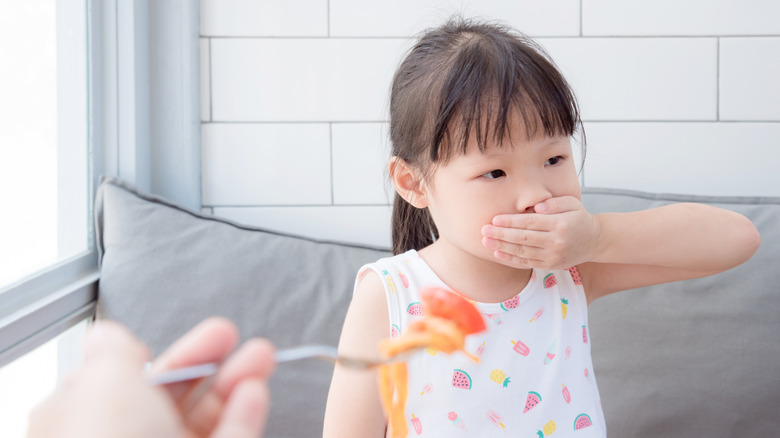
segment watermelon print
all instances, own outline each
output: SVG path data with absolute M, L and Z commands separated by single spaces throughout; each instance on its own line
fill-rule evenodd
M 578 415 L 575 419 L 574 424 L 574 430 L 579 430 L 588 427 L 592 425 L 592 421 L 588 415 L 583 413 L 583 414 Z
M 456 388 L 465 389 L 471 389 L 472 383 L 471 377 L 464 371 L 459 369 L 455 369 L 453 373 L 452 382 L 452 386 Z
M 531 391 L 528 394 L 525 406 L 523 413 L 528 412 L 540 403 L 542 399 L 540 395 L 537 392 Z
M 582 285 L 582 281 L 580 275 L 576 266 L 567 269 L 571 275 L 572 278 L 575 285 Z
M 517 308 L 520 300 L 518 295 L 508 300 L 501 303 L 501 308 L 506 311 Z
M 398 326 L 394 324 L 392 324 L 391 329 L 391 339 L 398 339 L 400 336 L 400 330 Z
M 509 298 L 479 300 L 475 304 L 487 327 L 485 332 L 467 339 L 466 350 L 480 360 L 476 364 L 458 352 L 451 356 L 432 348 L 420 352 L 410 361 L 407 404 L 404 413 L 409 438 L 421 438 L 430 434 L 444 437 L 469 436 L 549 437 L 606 436 L 603 412 L 596 389 L 596 373 L 592 371 L 587 305 L 578 266 L 565 269 L 533 269 L 525 274 L 535 277 L 528 284 L 509 293 Z M 422 259 L 410 253 L 390 261 L 367 265 L 360 272 L 378 272 L 384 287 L 384 296 L 391 306 L 388 335 L 392 338 L 403 334 L 409 324 L 430 313 L 421 296 L 422 290 L 430 285 L 443 288 L 442 281 Z M 387 284 L 392 281 L 397 295 Z

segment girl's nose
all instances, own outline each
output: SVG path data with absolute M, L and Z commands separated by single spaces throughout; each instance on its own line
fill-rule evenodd
M 534 206 L 552 197 L 552 193 L 550 191 L 545 185 L 536 183 L 537 184 L 531 184 L 520 187 L 517 200 L 517 211 L 521 213 L 535 213 Z

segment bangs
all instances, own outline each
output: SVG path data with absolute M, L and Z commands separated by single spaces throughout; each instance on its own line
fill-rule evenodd
M 547 136 L 573 136 L 581 123 L 578 106 L 571 88 L 544 50 L 530 39 L 504 31 L 497 34 L 493 33 L 466 32 L 460 35 L 461 39 L 432 82 L 430 90 L 434 95 L 429 122 L 431 138 L 430 158 L 432 163 L 446 161 L 456 153 L 465 153 L 470 139 L 473 135 L 479 148 L 482 152 L 491 144 L 501 146 L 508 133 L 509 120 L 516 116 L 522 120 L 526 141 L 543 134 Z

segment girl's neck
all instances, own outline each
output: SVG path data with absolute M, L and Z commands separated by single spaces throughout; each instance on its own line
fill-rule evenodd
M 489 303 L 496 303 L 505 301 L 517 295 L 528 283 L 533 270 L 527 269 L 519 269 L 504 265 L 496 261 L 480 257 L 456 247 L 443 240 L 439 240 L 418 252 L 419 254 L 436 274 L 446 285 L 469 298 L 478 302 Z

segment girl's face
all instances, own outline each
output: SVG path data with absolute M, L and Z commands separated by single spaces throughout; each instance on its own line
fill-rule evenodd
M 535 205 L 552 197 L 573 196 L 580 200 L 581 192 L 569 137 L 553 137 L 539 136 L 527 142 L 521 124 L 516 122 L 510 126 L 510 135 L 503 138 L 506 143 L 500 147 L 493 145 L 482 152 L 477 148 L 476 140 L 470 141 L 465 154 L 453 156 L 447 163 L 436 167 L 425 189 L 428 207 L 439 232 L 440 244 L 448 244 L 482 258 L 494 261 L 493 250 L 482 246 L 481 228 L 490 223 L 496 215 L 532 213 Z

